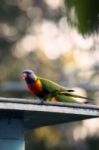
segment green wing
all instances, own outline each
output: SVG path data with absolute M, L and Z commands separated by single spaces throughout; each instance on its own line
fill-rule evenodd
M 59 91 L 60 90 L 64 90 L 62 89 L 67 90 L 65 88 L 54 82 L 43 78 L 39 78 L 42 83 L 43 89 L 49 92 L 52 92 L 58 90 Z
M 72 92 L 73 92 L 73 90 L 69 90 L 67 89 L 66 91 L 66 88 L 61 86 L 58 84 L 54 82 L 43 78 L 38 78 L 41 80 L 42 84 L 44 90 L 49 92 L 49 93 L 46 97 L 50 102 L 51 100 L 51 98 L 54 97 L 58 99 L 58 101 L 65 102 L 79 102 L 77 101 L 73 98 L 74 97 L 69 94 Z
M 79 102 L 73 98 L 78 98 L 87 99 L 87 100 L 91 98 L 85 97 L 71 93 L 71 92 L 75 92 L 73 90 L 69 90 L 64 87 L 63 87 L 58 84 L 54 82 L 43 78 L 38 78 L 41 80 L 43 87 L 44 90 L 49 92 L 48 96 L 47 94 L 47 99 L 48 97 L 50 101 L 52 97 L 54 97 L 58 99 L 59 101 L 64 102 L 77 102 L 75 103 Z

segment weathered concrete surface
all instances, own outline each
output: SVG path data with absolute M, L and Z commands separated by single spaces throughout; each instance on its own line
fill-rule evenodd
M 51 125 L 56 124 L 69 122 L 81 120 L 91 118 L 99 117 L 99 107 L 98 107 L 94 105 L 85 104 L 81 104 L 59 103 L 53 103 L 45 102 L 41 105 L 39 100 L 27 99 L 8 98 L 1 97 L 0 100 L 0 119 L 3 118 L 7 117 L 8 118 L 22 118 L 25 129 L 32 129 L 36 127 L 39 127 L 47 125 Z

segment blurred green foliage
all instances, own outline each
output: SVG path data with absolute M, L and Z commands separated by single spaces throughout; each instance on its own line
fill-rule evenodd
M 92 1 L 88 0 L 75 0 L 69 1 L 71 0 L 65 0 L 66 12 L 67 18 L 68 16 L 68 21 L 73 25 L 77 27 L 79 31 L 83 34 L 88 34 L 93 32 L 97 32 L 98 31 L 99 23 L 99 1 L 97 0 Z M 74 11 L 75 15 L 75 19 L 73 18 L 72 11 Z M 76 23 L 75 21 L 76 19 Z

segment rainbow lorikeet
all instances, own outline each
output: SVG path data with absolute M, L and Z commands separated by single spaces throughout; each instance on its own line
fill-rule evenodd
M 54 82 L 38 76 L 36 76 L 32 70 L 24 70 L 23 72 L 22 70 L 21 76 L 24 80 L 25 79 L 27 85 L 29 89 L 32 93 L 35 96 L 45 101 L 60 102 L 66 102 L 75 103 L 79 103 L 78 101 L 73 98 L 78 98 L 89 99 L 89 98 L 81 96 L 74 94 L 72 94 L 73 90 L 66 90 L 65 88 Z

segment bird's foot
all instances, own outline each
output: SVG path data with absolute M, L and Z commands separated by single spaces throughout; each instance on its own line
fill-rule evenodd
M 44 104 L 44 100 L 42 99 L 40 99 L 39 105 L 43 105 Z

